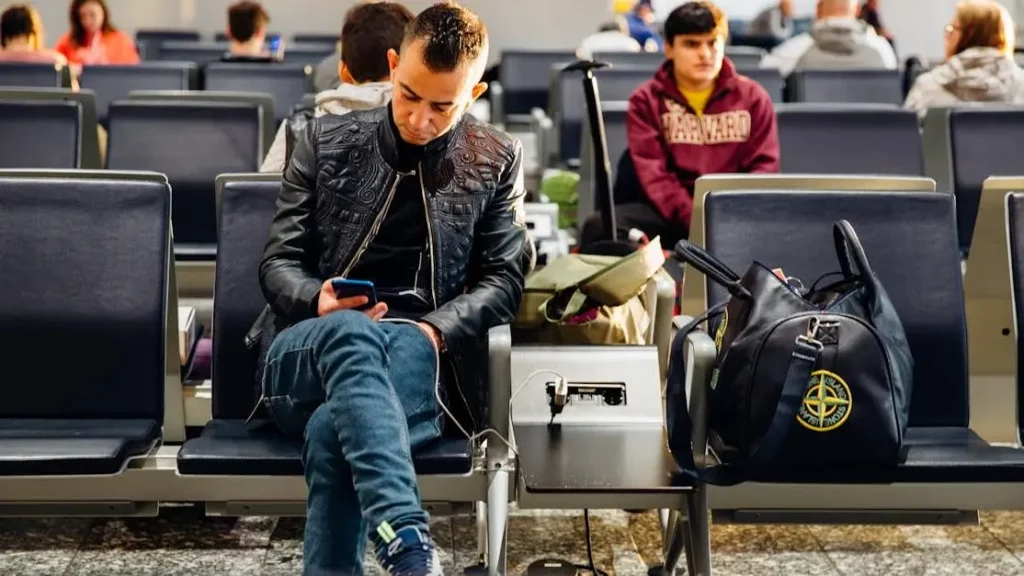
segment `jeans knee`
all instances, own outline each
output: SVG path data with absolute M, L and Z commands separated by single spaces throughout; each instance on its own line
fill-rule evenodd
M 304 435 L 303 458 L 306 467 L 315 467 L 318 460 L 325 458 L 338 456 L 341 448 L 339 439 L 326 404 L 322 404 L 313 413 L 307 422 Z

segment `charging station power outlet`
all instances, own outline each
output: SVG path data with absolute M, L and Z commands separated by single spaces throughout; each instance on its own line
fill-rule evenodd
M 626 384 L 621 382 L 599 383 L 569 382 L 566 406 L 604 406 L 615 407 L 627 405 Z M 549 403 L 554 399 L 556 383 L 552 381 L 545 383 Z

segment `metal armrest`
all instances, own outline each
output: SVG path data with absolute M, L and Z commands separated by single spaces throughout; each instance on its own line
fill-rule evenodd
M 672 337 L 675 331 L 672 326 L 676 295 L 676 283 L 666 271 L 660 270 L 651 280 L 656 298 L 656 304 L 652 311 L 653 323 L 650 341 L 658 348 L 659 368 L 663 381 L 667 374 L 668 360 Z M 671 262 L 666 262 L 666 265 L 675 265 Z
M 684 354 L 688 408 L 693 426 L 692 433 L 694 460 L 698 467 L 703 467 L 707 459 L 706 454 L 709 392 L 713 368 L 717 355 L 717 349 L 713 340 L 705 331 L 697 329 L 687 335 L 684 345 Z M 691 317 L 679 316 L 673 319 L 673 333 L 692 321 Z
M 501 325 L 490 329 L 488 335 L 488 369 L 489 427 L 506 439 L 510 438 L 509 407 L 511 396 L 511 348 L 512 342 L 510 325 Z M 508 455 L 508 448 L 501 440 L 487 442 L 488 461 L 503 461 Z
M 537 164 L 539 173 L 543 174 L 544 170 L 548 167 L 550 155 L 552 151 L 551 142 L 553 138 L 554 128 L 554 123 L 541 108 L 535 108 L 531 111 L 531 115 L 530 131 L 534 134 L 537 153 Z

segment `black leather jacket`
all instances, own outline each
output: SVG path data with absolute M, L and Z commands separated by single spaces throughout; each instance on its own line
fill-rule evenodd
M 467 115 L 444 136 L 427 145 L 424 160 L 415 174 L 396 171 L 396 146 L 387 116 L 390 107 L 315 119 L 298 142 L 284 175 L 276 213 L 260 267 L 260 284 L 274 319 L 258 321 L 250 338 L 262 337 L 264 353 L 274 335 L 263 333 L 270 324 L 278 329 L 315 316 L 320 288 L 325 279 L 347 274 L 376 233 L 402 177 L 419 179 L 427 213 L 432 269 L 431 293 L 435 309 L 421 319 L 438 329 L 444 339 L 448 359 L 454 363 L 455 379 L 479 377 L 466 375 L 463 360 L 479 356 L 489 328 L 512 321 L 522 294 L 525 275 L 532 264 L 532 244 L 528 241 L 523 214 L 524 190 L 521 144 L 504 133 Z M 482 399 L 464 383 L 459 384 L 462 395 Z

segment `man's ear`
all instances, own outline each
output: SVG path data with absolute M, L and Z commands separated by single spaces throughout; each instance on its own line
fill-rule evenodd
M 387 55 L 389 66 L 389 70 L 393 73 L 397 67 L 399 62 L 399 55 L 397 51 L 392 48 L 388 50 Z
M 471 94 L 471 100 L 475 101 L 479 98 L 485 93 L 488 88 L 488 84 L 483 82 L 479 82 L 472 87 Z
M 339 72 L 339 77 L 342 83 L 354 85 L 358 83 L 354 78 L 344 62 L 340 62 L 338 70 Z

